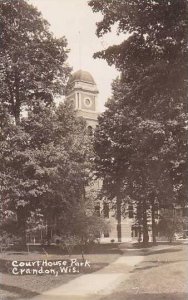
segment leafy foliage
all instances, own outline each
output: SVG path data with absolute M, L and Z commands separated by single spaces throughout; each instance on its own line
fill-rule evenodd
M 71 219 L 67 220 L 66 226 L 61 226 L 59 227 L 62 238 L 61 247 L 64 247 L 67 251 L 71 255 L 74 248 L 79 246 L 83 255 L 89 246 L 98 241 L 98 237 L 102 234 L 110 230 L 109 224 L 101 217 L 94 215 L 90 210 L 90 214 L 86 214 L 86 206 L 85 204 L 81 207 L 77 206 L 77 211 L 75 208 Z
M 0 2 L 0 26 L 1 30 L 0 35 L 1 46 L 0 51 L 0 83 L 1 87 L 0 96 L 0 101 L 4 103 L 18 124 L 19 123 L 20 115 L 23 109 L 34 97 L 38 98 L 41 97 L 47 102 L 51 102 L 54 96 L 63 94 L 70 69 L 66 64 L 67 54 L 68 52 L 66 39 L 63 37 L 58 39 L 54 37 L 50 31 L 48 22 L 44 20 L 40 12 L 26 1 L 22 0 L 8 0 Z
M 128 195 L 141 206 L 143 215 L 141 220 L 145 225 L 145 232 L 147 236 L 148 207 L 171 202 L 178 202 L 184 205 L 187 200 L 187 189 L 185 181 L 187 177 L 187 107 L 186 103 L 187 91 L 187 60 L 188 56 L 186 35 L 188 26 L 187 9 L 187 1 L 123 1 L 115 0 L 111 1 L 91 0 L 89 4 L 95 12 L 101 12 L 104 18 L 97 25 L 97 35 L 101 36 L 110 31 L 113 25 L 117 24 L 117 33 L 125 33 L 125 40 L 119 45 L 115 45 L 95 54 L 94 56 L 105 59 L 110 65 L 114 64 L 120 72 L 120 78 L 113 82 L 113 95 L 106 105 L 107 109 L 99 119 L 99 127 L 96 133 L 95 144 L 97 171 L 98 176 L 104 179 L 104 189 L 111 198 L 119 194 L 123 200 Z
M 26 226 L 26 221 L 36 209 L 40 209 L 44 217 L 44 221 L 47 221 L 49 225 L 53 225 L 58 222 L 59 215 L 65 224 L 80 201 L 83 199 L 84 191 L 84 187 L 87 183 L 88 178 L 89 156 L 89 139 L 85 132 L 85 123 L 81 120 L 76 118 L 75 113 L 70 104 L 66 102 L 56 109 L 53 105 L 47 106 L 43 101 L 34 101 L 28 112 L 28 117 L 22 119 L 19 127 L 12 124 L 12 132 L 9 133 L 9 138 L 4 139 L 2 143 L 6 143 L 6 149 L 1 153 L 4 166 L 1 173 L 2 179 L 2 217 L 10 211 L 18 217 L 18 230 L 22 233 L 23 226 Z M 69 114 L 69 122 L 66 121 Z M 3 128 L 6 132 L 7 127 Z
M 68 51 L 65 37 L 56 39 L 50 31 L 49 25 L 37 9 L 24 0 L 6 1 L 0 1 L 0 25 L 1 29 L 0 36 L 1 45 L 0 54 L 0 83 L 1 87 L 0 96 L 0 145 L 1 149 L 0 156 L 0 171 L 1 194 L 0 221 L 3 227 L 14 231 L 25 237 L 26 229 L 30 230 L 33 226 L 40 227 L 46 225 L 57 227 L 61 215 L 61 223 L 65 224 L 72 215 L 78 204 L 84 200 L 84 188 L 88 180 L 90 142 L 85 130 L 85 124 L 83 120 L 77 118 L 71 104 L 66 101 L 57 108 L 54 104 L 53 98 L 64 94 L 70 70 L 66 62 Z
M 184 223 L 181 217 L 178 217 L 172 214 L 172 212 L 167 212 L 162 215 L 160 220 L 157 226 L 158 232 L 166 237 L 167 237 L 170 242 L 174 239 L 176 232 L 177 234 L 182 233 L 183 235 L 183 227 Z

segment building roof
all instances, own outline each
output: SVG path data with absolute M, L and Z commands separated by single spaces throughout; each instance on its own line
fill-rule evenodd
M 71 75 L 70 80 L 69 82 L 73 82 L 78 81 L 89 83 L 95 85 L 96 85 L 96 84 L 92 76 L 89 72 L 83 70 L 79 70 L 75 72 Z

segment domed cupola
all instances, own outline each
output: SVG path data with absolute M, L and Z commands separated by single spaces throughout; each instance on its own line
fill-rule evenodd
M 75 82 L 83 82 L 88 83 L 94 85 L 96 85 L 95 80 L 94 82 L 93 76 L 88 72 L 83 70 L 79 70 L 75 72 L 71 75 L 71 76 L 69 80 L 70 83 Z
M 82 70 L 78 70 L 71 75 L 68 84 L 68 91 L 67 96 L 66 98 L 73 102 L 78 116 L 81 116 L 86 120 L 87 124 L 93 127 L 96 127 L 97 123 L 98 114 L 97 109 L 97 100 L 98 90 L 95 81 L 93 77 L 89 72 Z

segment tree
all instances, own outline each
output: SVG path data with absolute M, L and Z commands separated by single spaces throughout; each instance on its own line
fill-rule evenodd
M 171 211 L 164 213 L 160 218 L 160 220 L 157 227 L 158 232 L 163 236 L 167 237 L 170 242 L 172 242 L 175 237 L 175 234 L 182 234 L 183 236 L 183 229 L 184 221 L 182 218 L 175 215 L 174 215 L 172 211 Z
M 50 31 L 48 22 L 44 20 L 40 12 L 26 1 L 22 0 L 5 0 L 0 2 L 0 39 L 1 43 L 0 54 L 0 112 L 2 117 L 1 121 L 0 144 L 1 148 L 0 161 L 1 198 L 2 202 L 1 213 L 1 221 L 11 217 L 16 222 L 17 231 L 25 238 L 26 225 L 31 212 L 41 208 L 45 219 L 50 225 L 59 214 L 64 215 L 64 220 L 83 195 L 83 183 L 88 179 L 84 165 L 87 154 L 84 123 L 76 118 L 72 108 L 67 102 L 56 110 L 53 101 L 55 97 L 64 94 L 70 69 L 66 62 L 68 52 L 66 39 L 64 37 L 56 39 Z
M 16 124 L 19 124 L 22 111 L 34 97 L 38 99 L 39 97 L 49 103 L 53 100 L 53 97 L 61 95 L 64 93 L 66 83 L 70 70 L 66 63 L 67 55 L 68 52 L 66 39 L 63 37 L 58 39 L 54 37 L 50 31 L 48 22 L 44 20 L 40 12 L 34 7 L 24 0 L 4 0 L 0 2 L 0 41 L 1 45 L 0 52 L 0 83 L 1 87 L 0 96 L 0 101 L 4 103 L 8 109 L 11 115 L 15 118 Z
M 27 227 L 27 221 L 33 211 L 40 210 L 48 227 L 56 229 L 56 228 L 61 217 L 61 224 L 66 224 L 67 220 L 71 217 L 80 202 L 84 201 L 84 188 L 87 183 L 89 175 L 89 138 L 86 134 L 85 124 L 83 120 L 77 118 L 71 104 L 66 101 L 57 108 L 52 104 L 47 106 L 45 101 L 35 101 L 31 102 L 27 117 L 21 119 L 20 126 L 13 125 L 13 133 L 2 142 L 8 144 L 2 153 L 2 160 L 4 164 L 4 169 L 2 169 L 2 189 L 3 193 L 1 194 L 3 206 L 4 217 L 9 211 L 16 216 L 17 222 L 17 230 L 24 238 Z
M 114 83 L 112 99 L 107 103 L 107 110 L 99 120 L 99 129 L 96 135 L 96 144 L 98 175 L 103 177 L 108 182 L 106 186 L 111 193 L 110 181 L 115 184 L 120 181 L 123 185 L 120 189 L 131 195 L 133 199 L 142 204 L 144 235 L 144 240 L 147 241 L 147 212 L 150 205 L 155 206 L 155 201 L 160 203 L 169 201 L 184 204 L 186 200 L 186 190 L 185 179 L 187 175 L 186 166 L 187 154 L 187 141 L 186 137 L 187 127 L 187 108 L 186 104 L 187 90 L 187 40 L 186 36 L 187 28 L 187 1 L 112 1 L 95 0 L 88 2 L 94 12 L 102 12 L 103 20 L 97 24 L 97 35 L 101 36 L 111 30 L 112 26 L 117 22 L 118 33 L 126 33 L 125 41 L 121 45 L 116 45 L 95 54 L 95 57 L 106 59 L 110 65 L 114 64 L 121 74 L 120 79 Z M 160 192 L 161 186 L 164 195 Z
M 88 215 L 86 212 L 86 207 L 85 205 L 81 207 L 77 206 L 77 210 L 75 210 L 71 218 L 67 221 L 66 226 L 64 226 L 60 228 L 60 232 L 62 239 L 62 245 L 65 244 L 67 249 L 71 245 L 71 253 L 74 248 L 74 247 L 79 246 L 81 250 L 82 254 L 83 259 L 84 258 L 84 254 L 86 250 L 98 240 L 98 236 L 99 236 L 103 233 L 107 232 L 110 228 L 108 223 L 101 217 L 97 216 L 93 214 Z

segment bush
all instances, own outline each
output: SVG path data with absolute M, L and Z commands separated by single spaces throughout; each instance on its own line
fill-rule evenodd
M 79 246 L 80 250 L 82 254 L 87 250 L 89 246 L 99 242 L 99 236 L 103 233 L 107 231 L 109 231 L 109 224 L 107 224 L 103 218 L 93 215 L 89 216 L 88 217 L 84 211 L 79 211 L 74 214 L 74 215 L 65 229 L 65 226 L 64 228 L 61 232 L 61 238 L 60 247 L 64 250 L 66 250 L 70 256 L 72 252 L 75 247 Z
M 160 234 L 165 236 L 171 243 L 175 237 L 175 234 L 183 234 L 183 228 L 184 222 L 182 218 L 175 216 L 174 216 L 170 213 L 165 213 L 161 218 L 158 225 L 158 231 Z

